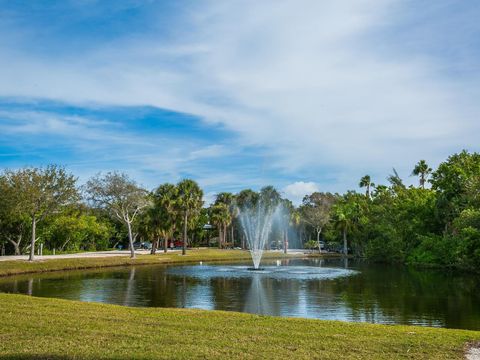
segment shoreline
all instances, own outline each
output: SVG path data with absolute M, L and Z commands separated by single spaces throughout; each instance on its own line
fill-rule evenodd
M 15 259 L 0 261 L 0 277 L 5 277 L 26 274 L 76 270 L 109 268 L 110 267 L 154 265 L 190 263 L 199 261 L 220 262 L 224 261 L 251 260 L 250 253 L 245 250 L 196 249 L 189 249 L 186 255 L 181 255 L 181 251 L 175 251 L 166 253 L 158 252 L 154 255 L 148 254 L 138 254 L 136 258 L 132 259 L 126 254 L 119 254 L 107 256 L 82 256 L 83 253 L 67 255 L 54 255 L 55 259 L 51 257 L 42 259 L 38 259 L 32 262 L 21 259 Z M 298 252 L 294 252 L 285 254 L 278 251 L 266 251 L 263 256 L 264 259 L 277 259 L 319 257 L 322 258 L 336 258 L 335 254 L 306 254 Z M 62 256 L 60 259 L 55 256 Z

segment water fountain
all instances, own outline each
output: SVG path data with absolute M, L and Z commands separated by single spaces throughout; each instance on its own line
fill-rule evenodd
M 241 226 L 245 235 L 254 266 L 248 270 L 261 270 L 260 265 L 261 259 L 272 228 L 272 225 L 275 219 L 280 215 L 282 208 L 280 205 L 270 202 L 261 198 L 257 201 L 239 209 L 239 218 Z

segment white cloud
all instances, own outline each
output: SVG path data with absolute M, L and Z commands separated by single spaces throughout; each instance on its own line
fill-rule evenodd
M 305 195 L 309 195 L 315 192 L 319 191 L 319 186 L 314 182 L 310 182 L 298 181 L 284 187 L 283 192 L 288 199 L 292 201 L 295 205 L 299 205 L 302 201 Z
M 434 164 L 453 151 L 463 148 L 478 149 L 476 136 L 479 132 L 478 81 L 453 79 L 442 72 L 443 67 L 439 59 L 403 53 L 400 43 L 391 54 L 380 50 L 381 33 L 386 26 L 393 24 L 408 2 L 367 0 L 343 1 L 252 1 L 206 2 L 201 12 L 193 11 L 192 17 L 183 19 L 191 31 L 170 43 L 157 41 L 154 33 L 141 38 L 122 39 L 74 58 L 57 55 L 50 57 L 35 56 L 11 47 L 3 48 L 0 63 L 0 95 L 38 97 L 74 102 L 122 105 L 150 105 L 195 114 L 212 123 L 220 123 L 239 134 L 242 145 L 262 145 L 269 160 L 268 170 L 276 169 L 288 174 L 306 173 L 310 178 L 328 168 L 338 172 L 344 186 L 355 187 L 359 177 L 368 171 L 384 179 L 392 166 L 406 173 L 418 159 L 425 158 Z M 200 153 L 218 154 L 221 148 L 211 147 L 200 150 L 192 149 L 188 156 L 195 158 Z

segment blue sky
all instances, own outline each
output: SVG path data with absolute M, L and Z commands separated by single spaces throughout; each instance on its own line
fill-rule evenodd
M 99 171 L 123 170 L 150 189 L 165 181 L 175 182 L 187 176 L 195 179 L 205 188 L 207 202 L 218 191 L 235 191 L 272 184 L 294 201 L 315 190 L 338 191 L 357 188 L 358 178 L 369 173 L 376 183 L 383 183 L 394 166 L 409 183 L 416 180 L 408 176 L 414 163 L 424 158 L 434 167 L 451 153 L 464 149 L 479 151 L 480 5 L 477 1 L 396 1 L 392 0 L 318 1 L 114 1 L 102 0 L 28 1 L 0 1 L 0 166 L 12 168 L 59 163 L 80 177 L 81 182 Z

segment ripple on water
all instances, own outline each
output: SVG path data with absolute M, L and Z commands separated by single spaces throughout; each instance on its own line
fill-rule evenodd
M 237 278 L 258 277 L 280 279 L 309 280 L 325 280 L 355 275 L 358 271 L 348 269 L 336 268 L 315 267 L 311 266 L 263 266 L 261 270 L 254 271 L 248 270 L 249 266 L 223 266 L 201 265 L 193 266 L 180 266 L 170 267 L 167 271 L 168 274 L 176 276 L 185 276 L 204 279 L 213 278 Z

